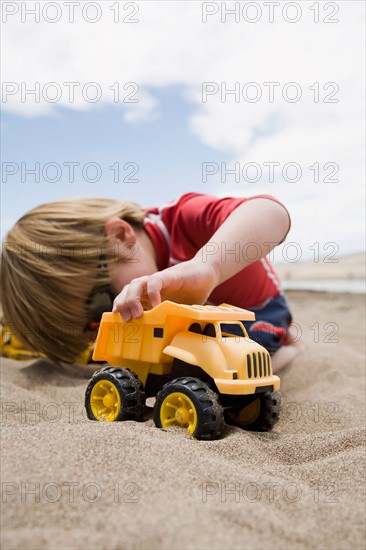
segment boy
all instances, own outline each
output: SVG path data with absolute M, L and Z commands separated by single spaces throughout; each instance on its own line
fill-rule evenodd
M 272 354 L 274 373 L 284 367 L 301 351 L 300 342 L 294 343 L 289 331 L 291 316 L 276 273 L 265 256 L 286 237 L 290 227 L 289 214 L 283 205 L 273 197 L 262 195 L 246 198 L 218 198 L 195 193 L 189 193 L 163 207 L 144 210 L 134 203 L 107 199 L 74 199 L 42 205 L 23 216 L 9 233 L 3 247 L 1 270 L 1 294 L 5 320 L 26 346 L 44 353 L 53 360 L 72 362 L 85 346 L 91 322 L 99 320 L 101 311 L 113 308 L 127 321 L 140 316 L 144 310 L 155 306 L 165 299 L 188 304 L 202 304 L 208 301 L 217 304 L 224 302 L 256 311 L 256 322 L 246 324 L 250 337 L 262 343 Z

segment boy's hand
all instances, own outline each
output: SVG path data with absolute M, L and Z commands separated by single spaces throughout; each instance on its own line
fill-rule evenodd
M 164 300 L 170 300 L 178 303 L 195 304 L 203 304 L 219 282 L 219 276 L 214 267 L 208 263 L 203 263 L 195 258 L 151 275 L 140 277 L 131 281 L 114 300 L 113 311 L 119 311 L 124 321 L 128 321 L 132 318 L 138 318 L 143 314 L 143 310 L 158 305 Z

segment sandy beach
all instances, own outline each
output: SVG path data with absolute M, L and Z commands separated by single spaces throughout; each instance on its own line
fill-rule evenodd
M 272 433 L 252 433 L 228 427 L 222 439 L 210 442 L 192 440 L 180 429 L 158 430 L 154 425 L 150 411 L 143 423 L 99 423 L 86 420 L 83 408 L 84 392 L 93 367 L 68 367 L 61 370 L 42 360 L 22 363 L 3 358 L 1 369 L 2 391 L 2 549 L 207 549 L 360 549 L 365 547 L 364 462 L 365 389 L 364 296 L 298 291 L 288 293 L 296 324 L 308 349 L 281 376 L 283 401 L 281 418 Z
M 363 252 L 340 256 L 335 252 L 333 247 L 329 245 L 330 253 L 326 257 L 315 257 L 310 261 L 276 263 L 276 270 L 282 281 L 311 280 L 320 280 L 324 279 L 329 280 L 364 280 L 366 275 L 366 262 L 365 253 Z

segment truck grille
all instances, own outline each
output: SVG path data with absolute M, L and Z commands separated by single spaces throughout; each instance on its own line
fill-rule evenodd
M 271 375 L 271 371 L 270 358 L 269 354 L 264 352 L 258 352 L 251 354 L 247 355 L 247 368 L 248 378 L 257 378 L 266 377 Z

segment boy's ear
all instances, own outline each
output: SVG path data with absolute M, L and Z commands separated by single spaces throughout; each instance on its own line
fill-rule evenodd
M 134 229 L 129 223 L 116 216 L 108 219 L 105 225 L 105 233 L 108 239 L 113 245 L 117 242 L 130 243 L 132 244 L 136 242 L 137 238 L 136 233 Z

